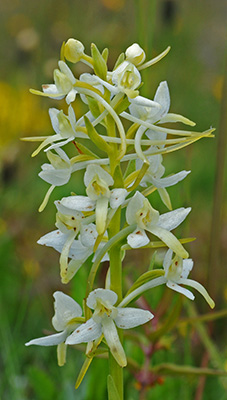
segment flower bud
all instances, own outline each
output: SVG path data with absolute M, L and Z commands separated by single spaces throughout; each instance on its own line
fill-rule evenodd
M 74 63 L 78 62 L 83 57 L 84 51 L 84 47 L 82 43 L 80 41 L 70 38 L 66 43 L 64 47 L 64 55 L 67 60 Z
M 136 42 L 129 47 L 127 48 L 125 53 L 126 55 L 126 60 L 132 63 L 136 66 L 140 65 L 145 60 L 146 56 L 144 51 Z

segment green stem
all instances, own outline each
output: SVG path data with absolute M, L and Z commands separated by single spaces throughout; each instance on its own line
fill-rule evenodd
M 110 289 L 114 291 L 118 296 L 118 303 L 122 298 L 122 272 L 121 249 L 121 244 L 117 241 L 114 246 L 110 249 L 109 253 L 110 261 Z M 119 400 L 123 400 L 123 370 L 116 361 L 110 353 L 109 356 L 109 372 L 113 379 L 113 381 L 119 395 Z M 111 221 L 109 227 L 109 237 L 112 238 L 120 232 L 121 212 L 121 207 L 116 211 L 114 218 Z M 122 340 L 122 336 L 120 332 L 118 332 L 121 341 Z

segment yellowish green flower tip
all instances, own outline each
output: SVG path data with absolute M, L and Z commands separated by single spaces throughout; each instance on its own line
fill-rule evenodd
M 70 38 L 65 44 L 64 47 L 64 57 L 69 61 L 73 63 L 78 63 L 76 62 L 80 61 L 84 54 L 84 48 L 83 44 L 79 41 L 75 39 Z

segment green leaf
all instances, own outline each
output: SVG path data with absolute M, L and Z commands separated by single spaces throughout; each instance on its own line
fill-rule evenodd
M 98 102 L 93 98 L 89 96 L 86 96 L 88 103 L 89 108 L 93 116 L 96 118 L 100 115 L 100 110 L 98 104 Z
M 108 48 L 105 48 L 102 52 L 102 56 L 106 63 L 107 63 L 109 52 Z
M 155 259 L 157 254 L 157 250 L 156 252 L 155 250 L 151 258 L 150 264 L 148 270 L 150 271 L 154 269 L 155 263 Z
M 90 156 L 91 158 L 95 158 L 98 159 L 98 156 L 90 150 L 85 146 L 82 144 L 78 142 L 74 141 L 74 142 L 76 146 L 82 154 L 84 154 Z
M 99 51 L 97 47 L 93 42 L 91 45 L 91 52 L 94 64 L 94 66 L 93 64 L 95 74 L 101 78 L 101 79 L 106 80 L 107 70 L 107 66 L 105 61 L 103 57 Z
M 108 397 L 108 400 L 120 400 L 120 397 L 117 389 L 113 379 L 111 375 L 108 375 L 107 380 Z
M 124 111 L 129 107 L 130 103 L 127 96 L 125 97 L 124 98 L 124 99 L 119 102 L 114 108 L 114 109 L 118 115 L 122 113 Z
M 104 151 L 108 154 L 110 152 L 111 148 L 105 141 L 98 133 L 94 127 L 91 123 L 89 119 L 85 116 L 84 115 L 84 119 L 88 135 L 95 145 L 99 148 Z
M 114 66 L 113 70 L 114 70 L 121 64 L 122 64 L 125 59 L 125 54 L 123 53 L 121 53 L 118 58 Z

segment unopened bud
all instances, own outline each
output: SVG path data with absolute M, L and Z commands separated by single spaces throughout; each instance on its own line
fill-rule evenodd
M 127 48 L 125 53 L 126 55 L 126 60 L 132 63 L 136 66 L 140 65 L 145 60 L 146 56 L 144 51 L 136 42 L 129 47 Z
M 66 43 L 64 47 L 64 57 L 69 61 L 75 63 L 79 61 L 83 57 L 84 51 L 84 47 L 82 43 L 80 41 L 70 38 Z

